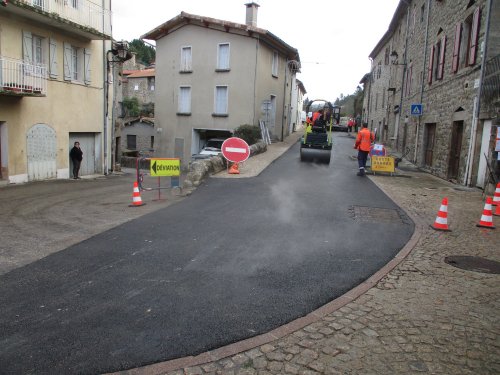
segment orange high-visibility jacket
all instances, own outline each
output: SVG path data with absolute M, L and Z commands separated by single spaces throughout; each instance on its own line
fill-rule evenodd
M 355 144 L 355 148 L 356 148 L 362 151 L 366 151 L 369 152 L 371 144 L 374 140 L 374 134 L 367 128 L 362 128 L 358 133 Z

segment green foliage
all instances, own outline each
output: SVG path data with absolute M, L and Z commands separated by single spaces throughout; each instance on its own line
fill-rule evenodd
M 235 137 L 237 137 L 241 138 L 247 142 L 250 145 L 257 143 L 261 138 L 261 132 L 259 127 L 257 126 L 252 125 L 244 124 L 235 129 L 234 134 Z
M 140 115 L 141 111 L 138 99 L 135 97 L 131 97 L 133 98 L 124 98 L 123 101 L 123 107 L 125 108 L 126 112 L 126 116 L 135 117 Z
M 141 114 L 145 116 L 152 117 L 154 117 L 154 103 L 150 102 L 151 103 L 146 103 L 142 105 L 142 109 Z
M 154 62 L 156 57 L 156 52 L 154 48 L 145 44 L 142 40 L 134 39 L 129 45 L 130 51 L 136 53 L 136 57 L 137 61 L 147 66 Z
M 357 115 L 362 113 L 363 99 L 364 93 L 362 89 L 358 86 L 355 92 L 346 96 L 340 93 L 340 97 L 335 100 L 334 104 L 342 107 L 340 116 L 344 117 L 354 117 Z

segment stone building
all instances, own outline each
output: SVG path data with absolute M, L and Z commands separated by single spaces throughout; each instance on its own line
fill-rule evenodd
M 371 127 L 381 129 L 379 139 L 399 152 L 403 153 L 420 167 L 439 177 L 470 186 L 487 187 L 489 172 L 487 165 L 492 163 L 495 156 L 493 142 L 495 127 L 498 123 L 497 113 L 494 109 L 482 110 L 480 96 L 482 85 L 481 75 L 486 66 L 485 52 L 491 44 L 498 48 L 498 32 L 494 20 L 498 20 L 498 1 L 486 0 L 401 0 L 387 31 L 369 55 L 372 62 L 371 74 L 363 79 L 365 92 L 364 117 Z M 488 55 L 490 60 L 499 52 L 492 49 Z

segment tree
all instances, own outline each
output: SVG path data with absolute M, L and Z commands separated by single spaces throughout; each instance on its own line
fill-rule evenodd
M 145 44 L 142 40 L 134 39 L 129 45 L 130 51 L 136 53 L 136 57 L 137 61 L 147 66 L 154 62 L 156 57 L 156 52 L 154 48 L 150 46 Z

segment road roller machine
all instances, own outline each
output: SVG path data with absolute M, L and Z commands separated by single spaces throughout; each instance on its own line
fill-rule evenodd
M 308 119 L 305 132 L 301 140 L 300 151 L 300 160 L 328 164 L 330 163 L 332 146 L 332 128 L 333 124 L 338 124 L 340 117 L 340 107 L 332 105 L 329 101 L 319 99 L 310 101 L 305 112 L 313 114 Z

